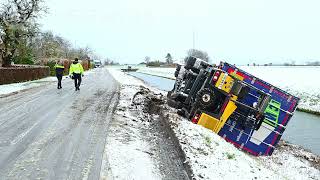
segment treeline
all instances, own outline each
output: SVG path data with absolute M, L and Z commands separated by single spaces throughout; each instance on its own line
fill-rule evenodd
M 164 61 L 157 60 L 153 60 L 153 62 L 149 56 L 146 56 L 143 63 L 139 63 L 142 64 L 146 64 L 146 66 L 151 66 L 155 67 L 164 66 L 173 66 L 174 62 L 172 55 L 169 53 L 168 52 L 166 56 Z M 204 60 L 204 61 L 209 62 L 210 58 L 207 52 L 201 50 L 195 49 L 189 49 L 187 52 L 187 56 L 191 56 Z
M 279 63 L 275 63 L 259 64 L 257 63 L 247 64 L 247 66 L 320 66 L 320 61 L 315 61 L 307 62 L 303 64 L 296 64 L 294 61 L 290 63 L 289 62 L 281 63 L 283 64 Z
M 48 60 L 57 58 L 72 59 L 76 57 L 80 59 L 89 59 L 89 54 L 92 54 L 91 50 L 87 47 L 75 48 L 68 40 L 49 31 L 47 32 L 41 32 L 39 29 L 39 25 L 37 22 L 38 18 L 47 10 L 43 0 L 7 0 L 0 4 L 0 64 L 6 67 L 11 66 L 12 62 L 19 64 L 45 64 Z
M 70 42 L 66 39 L 60 36 L 56 35 L 49 31 L 47 32 L 40 32 L 26 40 L 25 42 L 20 43 L 16 50 L 16 53 L 12 61 L 17 64 L 46 64 L 48 61 L 56 59 L 73 59 L 76 57 L 80 59 L 86 60 L 90 60 L 89 54 L 92 52 L 89 47 L 78 48 L 74 48 Z

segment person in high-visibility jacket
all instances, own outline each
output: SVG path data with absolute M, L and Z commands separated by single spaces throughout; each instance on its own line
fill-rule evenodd
M 61 83 L 64 71 L 64 68 L 63 61 L 61 60 L 57 62 L 54 67 L 55 69 L 56 76 L 58 80 L 58 83 L 57 88 L 60 89 L 62 88 L 62 84 Z
M 70 65 L 69 74 L 70 77 L 73 77 L 75 85 L 75 91 L 80 90 L 81 80 L 82 82 L 81 76 L 83 76 L 84 70 L 81 64 L 79 63 L 78 58 L 75 58 L 74 62 Z

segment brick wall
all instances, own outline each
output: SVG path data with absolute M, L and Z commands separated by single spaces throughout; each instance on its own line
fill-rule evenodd
M 49 67 L 43 66 L 24 66 L 21 65 L 17 66 L 9 67 L 3 68 L 5 67 L 0 67 L 0 85 L 2 84 L 6 84 L 34 80 L 42 78 L 49 76 L 50 72 L 50 71 Z

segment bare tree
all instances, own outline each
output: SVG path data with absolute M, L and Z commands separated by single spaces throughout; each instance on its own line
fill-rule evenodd
M 148 64 L 149 63 L 151 58 L 148 56 L 146 56 L 144 61 L 146 61 L 144 62 Z
M 2 4 L 0 8 L 0 54 L 3 60 L 3 66 L 10 66 L 11 63 L 15 55 L 17 48 L 21 42 L 24 42 L 24 40 L 31 37 L 35 35 L 38 26 L 35 21 L 40 14 L 45 8 L 42 4 L 43 0 L 7 0 L 6 3 Z
M 188 50 L 187 54 L 189 55 L 187 56 L 192 56 L 203 60 L 207 62 L 209 61 L 209 57 L 207 52 L 195 49 L 192 49 Z
M 87 47 L 81 48 L 79 49 L 78 56 L 79 59 L 87 60 L 91 60 L 90 59 L 89 55 L 93 52 L 92 51 L 89 46 L 85 46 Z

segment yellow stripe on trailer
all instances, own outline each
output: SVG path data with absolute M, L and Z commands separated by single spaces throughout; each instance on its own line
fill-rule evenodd
M 221 130 L 223 126 L 226 122 L 230 116 L 236 109 L 237 107 L 234 102 L 237 98 L 237 96 L 233 96 L 232 95 L 231 100 L 233 100 L 233 101 L 229 101 L 221 117 L 220 118 L 220 122 L 215 131 L 217 133 Z
M 220 122 L 220 120 L 213 117 L 205 113 L 202 113 L 198 122 L 199 125 L 203 125 L 202 126 L 215 132 L 216 127 L 217 127 Z
M 220 118 L 221 119 L 218 119 L 205 113 L 202 113 L 197 124 L 201 125 L 202 126 L 215 132 L 215 133 L 219 133 L 219 132 L 222 128 L 230 116 L 236 109 L 237 107 L 233 101 L 230 100 L 234 100 L 234 102 L 237 98 L 237 96 L 232 96 L 227 105 L 223 113 Z

